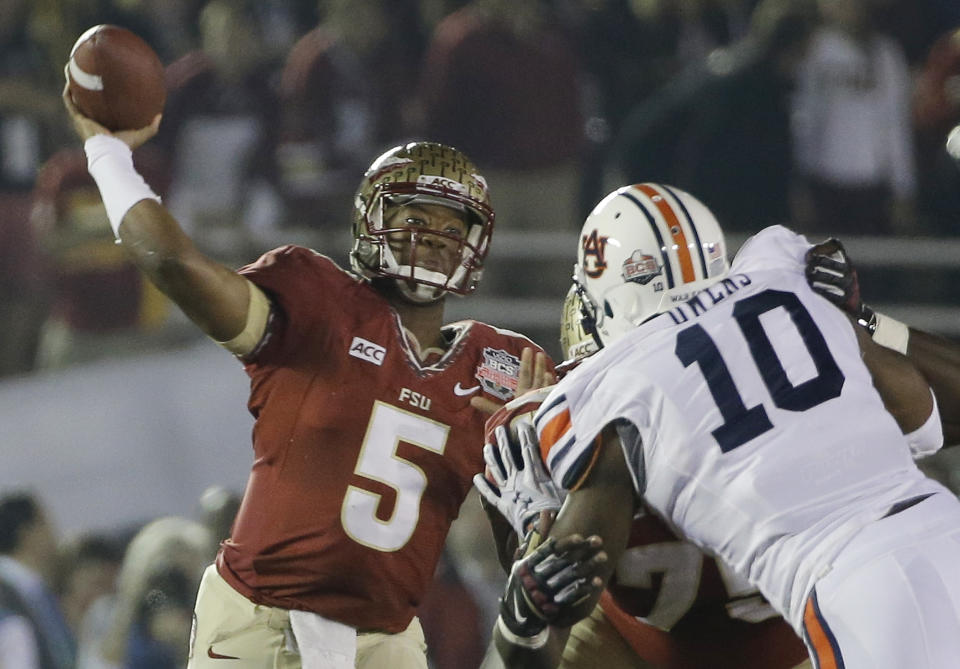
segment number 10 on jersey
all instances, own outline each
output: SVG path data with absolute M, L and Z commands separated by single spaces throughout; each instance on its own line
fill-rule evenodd
M 769 289 L 736 302 L 732 314 L 747 343 L 751 356 L 775 406 L 781 409 L 798 412 L 804 411 L 840 395 L 845 379 L 813 318 L 795 293 Z M 697 324 L 678 332 L 675 353 L 685 367 L 697 363 L 724 422 L 711 432 L 724 454 L 774 428 L 762 404 L 747 408 L 717 346 L 703 327 Z M 816 376 L 796 385 L 791 382 L 760 320 L 761 315 L 778 308 L 786 310 L 816 368 Z

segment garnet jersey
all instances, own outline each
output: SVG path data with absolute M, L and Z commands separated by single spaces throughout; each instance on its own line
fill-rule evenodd
M 699 667 L 750 669 L 792 669 L 808 658 L 807 651 L 802 641 L 753 586 L 692 544 L 682 540 L 654 514 L 643 508 L 634 519 L 626 550 L 599 602 L 607 619 L 640 659 L 663 669 L 688 669 Z M 549 387 L 528 393 L 489 419 L 486 426 L 486 441 L 493 444 L 493 431 L 497 425 L 511 425 L 516 419 L 534 413 L 551 392 Z M 558 374 L 577 366 L 566 363 L 558 367 Z
M 240 272 L 269 294 L 276 306 L 265 340 L 245 366 L 252 382 L 249 409 L 256 419 L 253 432 L 254 464 L 230 540 L 224 543 L 218 561 L 219 573 L 236 589 L 256 603 L 309 611 L 363 630 L 402 631 L 407 626 L 430 583 L 449 528 L 471 486 L 473 474 L 483 470 L 482 445 L 485 414 L 470 407 L 471 398 L 483 393 L 500 402 L 511 398 L 516 388 L 521 350 L 534 344 L 520 335 L 468 320 L 443 329 L 451 343 L 446 354 L 428 367 L 417 361 L 396 313 L 374 288 L 309 249 L 287 246 L 270 252 Z
M 804 276 L 806 239 L 776 225 L 749 239 L 735 260 L 728 276 L 689 301 L 643 324 L 598 353 L 559 383 L 535 416 L 544 459 L 556 483 L 573 490 L 583 479 L 593 455 L 596 436 L 606 424 L 625 422 L 634 425 L 638 439 L 624 438 L 624 453 L 638 490 L 655 512 L 694 543 L 717 556 L 760 589 L 775 608 L 800 632 L 804 606 L 812 587 L 855 534 L 905 498 L 946 490 L 916 469 L 905 438 L 874 387 L 848 317 L 810 289 Z

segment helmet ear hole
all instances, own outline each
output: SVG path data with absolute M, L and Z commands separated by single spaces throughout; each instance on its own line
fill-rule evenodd
M 610 300 L 604 300 L 604 309 L 605 315 L 609 318 L 613 318 L 614 314 L 613 315 L 613 310 L 609 301 Z

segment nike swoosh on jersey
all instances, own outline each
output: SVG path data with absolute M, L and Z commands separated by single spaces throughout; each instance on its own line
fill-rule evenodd
M 462 387 L 459 381 L 458 381 L 453 389 L 455 394 L 459 396 L 466 396 L 471 394 L 475 392 L 480 389 L 480 385 L 475 386 L 467 388 Z
M 233 656 L 224 655 L 217 653 L 213 650 L 212 646 L 208 646 L 207 656 L 212 659 L 220 659 L 235 660 L 240 658 Z

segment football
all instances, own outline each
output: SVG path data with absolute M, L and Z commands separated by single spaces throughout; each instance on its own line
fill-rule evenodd
M 958 125 L 950 132 L 946 141 L 946 149 L 951 158 L 960 162 L 960 125 Z
M 67 67 L 70 95 L 80 112 L 112 131 L 136 129 L 149 125 L 157 114 L 162 112 L 166 98 L 163 65 L 155 51 L 139 36 L 127 29 L 113 25 L 96 25 L 82 34 L 72 48 Z

